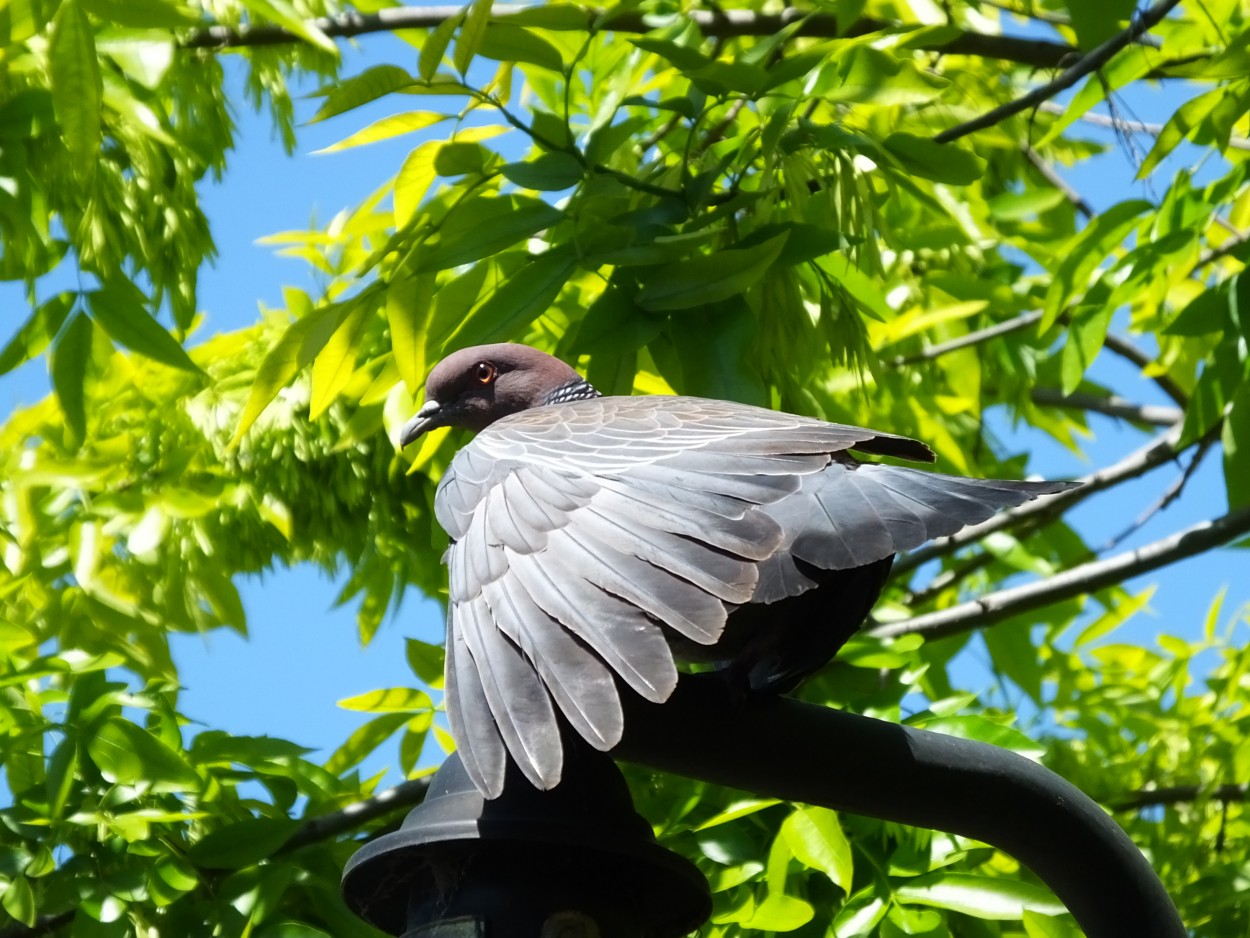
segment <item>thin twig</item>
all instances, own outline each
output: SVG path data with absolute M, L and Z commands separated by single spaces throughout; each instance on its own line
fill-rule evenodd
M 1103 344 L 1110 351 L 1129 361 L 1141 370 L 1154 363 L 1154 358 L 1127 339 L 1108 331 Z M 1150 379 L 1182 409 L 1188 406 L 1189 396 L 1168 374 L 1150 375 Z
M 718 13 L 707 10 L 693 10 L 682 13 L 682 20 L 695 23 L 706 37 L 770 36 L 801 18 L 796 36 L 824 38 L 848 38 L 897 29 L 901 24 L 865 17 L 841 30 L 836 16 L 789 8 L 770 14 L 731 9 Z M 917 48 L 943 53 L 1000 59 L 1039 69 L 1055 68 L 1078 51 L 1074 47 L 1053 41 L 961 31 L 918 44 Z M 431 29 L 464 12 L 461 6 L 428 6 L 385 9 L 369 15 L 351 12 L 310 20 L 310 24 L 332 39 L 408 29 Z M 181 48 L 210 50 L 303 42 L 301 38 L 276 25 L 262 24 L 238 27 L 214 26 L 192 32 L 181 44 Z M 642 34 L 653 29 L 645 13 L 634 10 L 607 11 L 593 7 L 583 7 L 584 20 L 545 24 L 545 28 L 564 31 L 596 30 Z M 498 3 L 492 7 L 492 20 L 505 22 L 535 8 L 515 3 Z
M 1039 173 L 1054 187 L 1059 190 L 1078 213 L 1088 220 L 1093 218 L 1096 213 L 1092 206 L 1046 161 L 1031 147 L 1026 144 L 1022 144 L 1021 148 L 1024 155 Z
M 921 352 L 897 356 L 883 363 L 890 367 L 899 367 L 929 361 L 958 350 L 1027 328 L 1043 318 L 1043 310 L 1030 311 L 1005 321 L 931 347 Z
M 1031 521 L 1053 517 L 1098 492 L 1139 476 L 1175 458 L 1179 427 L 1173 427 L 1156 437 L 1144 446 L 1118 462 L 1080 478 L 1081 486 L 995 515 L 986 521 L 963 529 L 955 534 L 932 542 L 898 559 L 893 568 L 896 574 L 905 573 L 926 562 L 954 552 L 979 540 L 991 533 Z
M 1105 588 L 1225 544 L 1237 537 L 1250 532 L 1250 508 L 1241 508 L 1213 520 L 1204 521 L 1138 549 L 1075 567 L 1040 581 L 997 591 L 948 609 L 873 628 L 870 633 L 878 637 L 893 637 L 915 633 L 932 640 L 989 626 L 1010 617 Z
M 283 845 L 276 854 L 285 854 L 310 844 L 326 840 L 359 827 L 372 820 L 421 803 L 424 799 L 430 783 L 430 776 L 406 781 L 336 811 L 308 819 Z
M 1180 409 L 1166 406 L 1137 404 L 1114 395 L 1100 396 L 1078 392 L 1066 395 L 1055 389 L 1046 387 L 1036 387 L 1031 390 L 1030 395 L 1033 402 L 1040 405 L 1090 411 L 1140 424 L 1169 427 L 1183 420 L 1184 414 Z
M 1110 803 L 1112 810 L 1136 810 L 1146 807 L 1177 804 L 1196 801 L 1204 796 L 1204 787 L 1197 785 L 1187 785 L 1138 790 Z M 1226 804 L 1230 802 L 1246 800 L 1250 793 L 1250 785 L 1228 783 L 1211 790 L 1205 790 L 1206 798 Z
M 1053 80 L 1016 99 L 977 117 L 940 133 L 933 138 L 937 143 L 948 143 L 980 130 L 993 126 L 1011 116 L 1039 105 L 1104 65 L 1117 53 L 1159 22 L 1178 4 L 1180 0 L 1159 0 L 1161 1 L 1133 20 L 1129 27 L 1112 37 L 1084 56 Z
M 1250 239 L 1250 233 L 1237 232 L 1218 247 L 1210 249 L 1202 254 L 1195 263 L 1195 269 L 1202 268 L 1222 259 L 1245 245 Z
M 1146 122 L 1114 117 L 1095 112 L 1086 112 L 1077 119 L 1093 125 L 1116 130 L 1123 133 L 1143 133 L 1157 137 L 1164 130 L 1165 124 Z M 1039 105 L 1039 110 L 1058 116 L 1064 115 L 1068 109 L 1054 101 L 1046 101 Z M 1242 137 L 1230 137 L 1228 144 L 1230 148 L 1241 150 L 1250 150 L 1250 139 Z
M 1218 439 L 1218 435 L 1207 435 L 1199 444 L 1185 469 L 1156 502 L 1150 506 L 1128 527 L 1105 543 L 1100 552 L 1112 550 L 1139 530 L 1155 516 L 1164 510 L 1179 497 L 1192 475 Z

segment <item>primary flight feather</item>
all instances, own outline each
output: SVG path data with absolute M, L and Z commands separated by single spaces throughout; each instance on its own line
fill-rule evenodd
M 500 794 L 509 755 L 534 786 L 548 789 L 559 783 L 563 761 L 560 720 L 601 751 L 614 747 L 622 732 L 621 692 L 662 703 L 677 685 L 674 657 L 719 663 L 750 688 L 786 690 L 824 664 L 862 623 L 884 584 L 894 554 L 989 518 L 995 511 L 1068 488 L 1072 483 L 977 480 L 858 461 L 848 451 L 932 462 L 929 447 L 904 437 L 718 400 L 668 396 L 603 397 L 565 362 L 524 345 L 498 344 L 459 350 L 441 361 L 428 377 L 424 404 L 400 434 L 404 446 L 435 427 L 458 426 L 479 432 L 455 457 L 437 488 L 434 512 L 453 542 L 446 555 L 450 589 L 445 688 L 448 717 L 467 771 L 487 798 Z

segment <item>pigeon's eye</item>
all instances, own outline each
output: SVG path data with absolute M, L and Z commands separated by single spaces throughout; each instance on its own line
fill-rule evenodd
M 483 385 L 489 385 L 494 382 L 497 376 L 497 370 L 495 366 L 488 362 L 480 362 L 475 366 L 474 375 L 477 381 Z

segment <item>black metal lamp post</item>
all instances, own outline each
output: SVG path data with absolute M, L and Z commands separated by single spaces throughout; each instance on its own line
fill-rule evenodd
M 1188 934 L 1163 886 L 1139 850 L 1097 804 L 1051 771 L 998 747 L 904 727 L 780 697 L 735 698 L 717 675 L 683 677 L 674 695 L 660 706 L 626 695 L 626 733 L 614 757 L 764 795 L 970 836 L 1002 849 L 1036 872 L 1066 905 L 1089 938 L 1185 938 Z M 441 771 L 426 803 L 412 812 L 402 829 L 361 848 L 348 865 L 342 888 L 349 904 L 360 916 L 395 935 L 407 921 L 407 938 L 464 938 L 469 935 L 589 938 L 591 920 L 604 938 L 679 935 L 698 927 L 710 910 L 705 882 L 692 865 L 656 846 L 645 823 L 634 813 L 622 778 L 607 759 L 577 747 L 578 762 L 553 792 L 539 793 L 520 777 L 508 780 L 503 797 L 483 802 L 457 762 Z M 490 932 L 446 930 L 458 915 L 463 924 L 492 919 Z
M 635 813 L 625 781 L 610 758 L 583 746 L 568 745 L 564 780 L 551 792 L 537 791 L 520 774 L 509 775 L 503 795 L 489 802 L 476 791 L 457 756 L 451 756 L 435 776 L 424 803 L 410 813 L 400 830 L 367 844 L 350 859 L 341 886 L 346 901 L 356 914 L 384 932 L 411 938 L 676 938 L 697 929 L 711 911 L 707 881 L 689 861 L 658 846 L 646 821 Z

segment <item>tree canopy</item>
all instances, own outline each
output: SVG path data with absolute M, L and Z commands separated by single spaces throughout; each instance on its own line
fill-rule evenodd
M 1041 760 L 1105 804 L 1151 859 L 1195 935 L 1246 934 L 1250 694 L 1245 611 L 1194 595 L 1192 622 L 1166 622 L 1149 646 L 1111 634 L 1150 601 L 1124 581 L 1250 533 L 1250 282 L 1239 279 L 1250 254 L 1250 4 L 1236 0 L 946 0 L 819 0 L 804 4 L 631 2 L 603 10 L 575 4 L 402 7 L 366 0 L 347 8 L 317 0 L 6 0 L 0 10 L 0 276 L 22 285 L 28 308 L 12 314 L 0 374 L 44 356 L 54 393 L 0 425 L 0 762 L 8 797 L 0 814 L 0 936 L 210 935 L 279 938 L 370 933 L 338 899 L 341 865 L 366 836 L 394 826 L 423 790 L 422 768 L 452 745 L 440 716 L 441 648 L 409 639 L 413 682 L 342 702 L 363 715 L 360 727 L 323 761 L 293 742 L 192 725 L 181 711 L 170 633 L 250 628 L 236 582 L 239 575 L 305 562 L 344 572 L 366 643 L 406 589 L 444 594 L 443 535 L 432 518 L 433 487 L 461 439 L 442 430 L 408 453 L 393 441 L 443 351 L 488 341 L 523 340 L 577 362 L 604 393 L 681 393 L 735 399 L 921 438 L 948 472 L 1023 478 L 1036 440 L 1084 453 L 1103 417 L 1122 425 L 1120 453 L 1090 470 L 1084 487 L 903 557 L 870 626 L 801 694 L 809 700 L 1005 746 Z M 716 909 L 707 934 L 1068 936 L 1080 932 L 1041 883 L 1001 851 L 954 836 L 772 801 L 627 766 L 637 803 L 665 845 L 692 858 L 711 879 Z M 253 105 L 269 112 L 287 148 L 300 141 L 287 84 L 317 78 L 318 120 L 343 126 L 340 150 L 411 134 L 412 149 L 370 198 L 314 230 L 275 232 L 271 242 L 318 271 L 318 289 L 291 288 L 249 328 L 208 337 L 198 330 L 197 274 L 215 251 L 201 199 L 207 181 L 230 171 L 233 119 L 221 58 L 240 57 Z M 1183 468 L 1161 502 L 1186 501 L 1190 473 L 1219 456 L 1228 512 L 1132 550 L 1086 542 L 1070 520 L 1104 492 L 1179 460 Z M 1090 128 L 1110 124 L 1144 182 L 1137 196 L 1097 210 L 1062 175 L 1116 146 Z M 412 53 L 343 75 L 337 49 L 386 30 L 410 44 Z M 380 745 L 395 738 L 406 783 L 384 795 L 359 765 Z M 1125 119 L 1116 104 L 1151 87 L 1176 104 L 1155 123 Z M 965 686 L 961 652 L 989 661 L 990 686 Z M 1112 357 L 1146 380 L 1122 387 L 1099 365 Z M 364 127 L 356 109 L 381 100 L 392 110 Z M 768 739 L 743 739 L 744 758 L 767 753 Z

